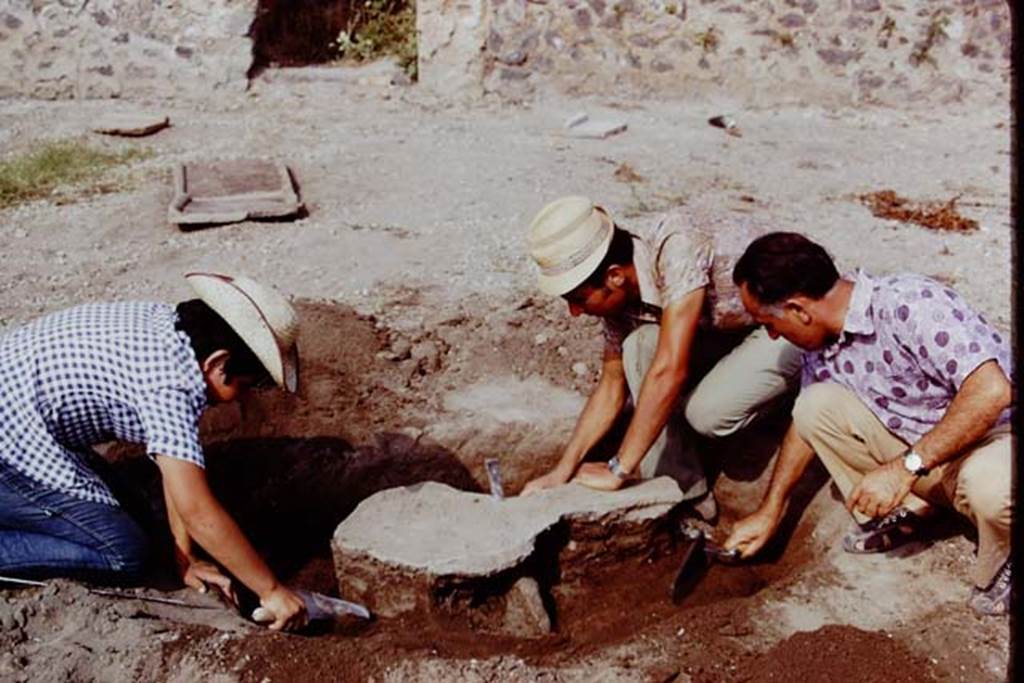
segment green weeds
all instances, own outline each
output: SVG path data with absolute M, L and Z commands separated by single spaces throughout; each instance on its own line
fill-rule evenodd
M 415 0 L 366 0 L 353 7 L 351 17 L 332 45 L 341 58 L 362 62 L 389 55 L 397 58 L 399 64 L 412 78 L 416 78 L 417 60 L 416 19 Z
M 147 150 L 130 150 L 122 152 L 114 152 L 93 148 L 79 140 L 47 141 L 25 153 L 0 161 L 0 209 L 24 202 L 51 196 L 72 188 L 80 189 L 84 194 L 116 191 L 119 187 L 104 180 L 105 172 L 114 167 L 149 157 L 152 153 Z

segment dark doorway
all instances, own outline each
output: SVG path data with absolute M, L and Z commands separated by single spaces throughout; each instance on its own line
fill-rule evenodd
M 254 41 L 253 55 L 254 59 L 250 77 L 269 66 L 300 66 L 327 62 L 337 58 L 338 52 L 332 45 L 341 31 L 348 26 L 352 3 L 360 0 L 260 0 L 256 17 L 249 32 Z

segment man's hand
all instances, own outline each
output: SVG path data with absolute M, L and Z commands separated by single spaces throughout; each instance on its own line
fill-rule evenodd
M 567 483 L 569 476 L 564 475 L 556 468 L 547 473 L 528 482 L 521 491 L 520 495 L 528 495 L 532 494 Z
M 275 620 L 268 626 L 272 630 L 278 630 L 293 631 L 301 628 L 309 622 L 304 602 L 298 594 L 283 585 L 280 585 L 260 600 L 260 606 L 271 613 Z
M 199 560 L 192 560 L 184 569 L 181 577 L 185 585 L 195 589 L 201 593 L 205 593 L 211 584 L 217 588 L 233 605 L 238 606 L 238 600 L 230 578 L 222 573 L 218 567 L 212 563 Z
M 736 522 L 730 535 L 723 544 L 726 550 L 739 549 L 741 558 L 748 558 L 758 553 L 774 534 L 777 529 L 782 516 L 781 511 L 766 507 L 762 507 L 750 515 Z
M 572 481 L 593 489 L 607 491 L 611 491 L 619 489 L 623 485 L 624 481 L 611 472 L 606 463 L 600 462 L 594 463 L 584 463 L 573 478 Z
M 899 505 L 911 490 L 916 477 L 904 467 L 902 460 L 898 458 L 866 474 L 853 490 L 847 502 L 846 506 L 849 511 L 858 511 L 871 518 L 883 517 Z

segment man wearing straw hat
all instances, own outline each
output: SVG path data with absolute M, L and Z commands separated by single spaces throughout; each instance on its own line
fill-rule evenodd
M 185 277 L 199 297 L 174 306 L 144 302 L 92 303 L 53 313 L 0 336 L 0 574 L 36 577 L 71 576 L 107 582 L 134 581 L 144 572 L 148 541 L 137 523 L 122 509 L 108 487 L 89 464 L 94 445 L 113 440 L 143 443 L 160 471 L 178 568 L 186 584 L 204 591 L 209 583 L 234 599 L 231 583 L 215 564 L 199 559 L 197 545 L 259 597 L 261 606 L 274 613 L 273 629 L 294 629 L 307 619 L 301 598 L 281 584 L 213 494 L 207 482 L 197 421 L 209 404 L 235 401 L 252 385 L 275 383 L 295 392 L 297 381 L 297 318 L 292 307 L 279 293 L 247 278 L 193 272 Z
M 800 351 L 784 340 L 773 340 L 750 319 L 731 280 L 731 267 L 749 241 L 765 230 L 748 216 L 681 207 L 628 231 L 615 224 L 608 212 L 585 197 L 569 196 L 548 204 L 535 217 L 529 229 L 529 251 L 540 271 L 537 285 L 545 293 L 564 298 L 573 317 L 583 313 L 603 318 L 605 342 L 600 380 L 583 410 L 558 464 L 549 472 L 525 485 L 524 494 L 572 480 L 604 491 L 619 488 L 629 477 L 673 476 L 697 515 L 712 522 L 718 511 L 693 446 L 697 436 L 726 437 L 746 427 L 799 383 Z M 630 396 L 634 411 L 617 455 L 606 462 L 581 464 L 585 456 L 612 427 Z

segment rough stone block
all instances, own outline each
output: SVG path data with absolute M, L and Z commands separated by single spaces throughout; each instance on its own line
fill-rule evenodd
M 364 603 L 375 613 L 387 618 L 414 611 L 454 610 L 468 615 L 481 596 L 494 596 L 505 608 L 494 608 L 481 626 L 484 630 L 540 633 L 542 624 L 536 605 L 544 601 L 533 594 L 529 583 L 516 584 L 543 566 L 558 567 L 562 580 L 584 580 L 588 570 L 614 554 L 615 560 L 649 554 L 667 527 L 661 523 L 682 500 L 676 481 L 664 476 L 611 492 L 598 492 L 572 483 L 529 496 L 497 500 L 488 495 L 467 492 L 434 482 L 382 491 L 363 501 L 337 528 L 331 543 L 341 595 Z M 471 618 L 483 619 L 479 610 Z

